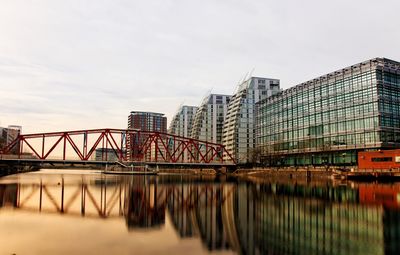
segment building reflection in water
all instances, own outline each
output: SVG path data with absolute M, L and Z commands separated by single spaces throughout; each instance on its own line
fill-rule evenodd
M 125 211 L 124 215 L 128 229 L 141 228 L 155 228 L 164 225 L 165 219 L 165 190 L 157 187 L 159 186 L 153 183 L 147 183 L 143 178 L 135 178 L 130 180 L 125 201 Z
M 400 184 L 356 184 L 344 186 L 281 184 L 273 183 L 225 182 L 200 181 L 190 178 L 136 177 L 104 177 L 93 179 L 61 177 L 57 180 L 42 178 L 36 182 L 30 180 L 0 185 L 0 207 L 13 207 L 20 210 L 45 213 L 60 213 L 64 215 L 107 218 L 124 217 L 128 230 L 147 228 L 155 231 L 164 225 L 168 214 L 175 229 L 181 238 L 199 238 L 207 250 L 230 250 L 244 254 L 400 254 Z
M 259 229 L 255 232 L 260 233 L 256 240 L 261 253 L 271 252 L 278 254 L 381 254 L 383 240 L 381 218 L 381 208 L 364 206 L 356 204 L 357 200 L 357 190 L 348 189 L 323 187 L 306 188 L 297 186 L 291 187 L 280 185 L 261 185 L 260 190 L 261 195 L 258 201 L 257 218 Z
M 18 185 L 16 184 L 0 184 L 0 207 L 6 207 L 8 206 L 15 207 L 17 206 L 18 192 Z
M 224 226 L 224 217 L 223 210 L 226 203 L 227 194 L 234 189 L 232 184 L 188 184 L 173 186 L 169 189 L 168 206 L 168 210 L 172 218 L 173 222 L 175 228 L 182 238 L 195 236 L 199 236 L 204 244 L 209 250 L 222 249 L 228 249 L 230 245 Z

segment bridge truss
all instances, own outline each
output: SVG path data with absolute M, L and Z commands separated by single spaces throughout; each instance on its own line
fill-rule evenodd
M 102 161 L 109 161 L 112 156 L 115 160 L 123 162 L 154 162 L 177 163 L 220 163 L 235 164 L 235 161 L 223 145 L 179 136 L 166 133 L 145 131 L 130 129 L 94 129 L 92 130 L 85 130 L 58 132 L 31 134 L 21 134 L 13 141 L 4 148 L 0 150 L 0 155 L 15 153 L 20 159 L 24 154 L 24 150 L 30 151 L 37 159 L 44 160 L 54 158 L 59 158 L 66 160 L 73 158 L 82 161 L 86 161 L 93 160 L 95 154 Z

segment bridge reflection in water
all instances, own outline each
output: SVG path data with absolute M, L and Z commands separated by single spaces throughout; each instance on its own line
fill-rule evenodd
M 12 207 L 17 210 L 53 214 L 60 214 L 73 217 L 85 217 L 105 219 L 124 217 L 128 230 L 141 229 L 150 229 L 155 231 L 164 226 L 166 217 L 170 218 L 173 225 L 180 238 L 199 238 L 208 250 L 229 250 L 245 254 L 398 254 L 400 250 L 400 184 L 361 184 L 353 187 L 345 186 L 326 186 L 248 182 L 207 180 L 188 177 L 160 176 L 156 177 L 132 176 L 68 175 L 24 174 L 16 181 L 4 179 L 0 187 L 0 207 Z

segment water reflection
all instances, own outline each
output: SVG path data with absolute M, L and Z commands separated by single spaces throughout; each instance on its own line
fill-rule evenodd
M 347 183 L 346 185 L 327 185 L 287 183 L 257 183 L 251 182 L 206 180 L 190 177 L 162 177 L 87 175 L 83 174 L 75 175 L 39 174 L 23 174 L 16 178 L 3 178 L 0 182 L 0 206 L 33 213 L 40 212 L 44 218 L 46 214 L 62 214 L 66 216 L 104 219 L 125 218 L 127 232 L 139 229 L 151 231 L 161 231 L 169 217 L 176 234 L 182 239 L 198 239 L 208 251 L 231 251 L 244 254 L 398 254 L 400 250 L 400 184 Z
M 147 183 L 140 178 L 132 178 L 126 189 L 127 194 L 124 200 L 125 215 L 126 223 L 129 229 L 138 228 L 154 228 L 162 226 L 165 221 L 165 214 L 166 192 L 165 188 L 158 188 L 158 186 L 153 183 Z

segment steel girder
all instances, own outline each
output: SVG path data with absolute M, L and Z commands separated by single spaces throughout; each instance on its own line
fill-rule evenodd
M 73 157 L 83 161 L 91 160 L 91 158 L 97 149 L 102 148 L 101 153 L 101 160 L 107 161 L 111 153 L 118 161 L 131 162 L 141 162 L 196 163 L 210 163 L 214 162 L 229 163 L 235 164 L 235 161 L 223 145 L 175 135 L 166 133 L 135 130 L 135 129 L 95 129 L 91 130 L 84 130 L 30 134 L 21 134 L 13 141 L 4 148 L 0 150 L 0 154 L 8 154 L 15 150 L 18 158 L 22 157 L 25 145 L 36 158 L 43 160 L 56 157 L 60 157 L 60 152 L 63 160 Z M 224 160 L 223 154 L 227 155 L 228 160 Z

